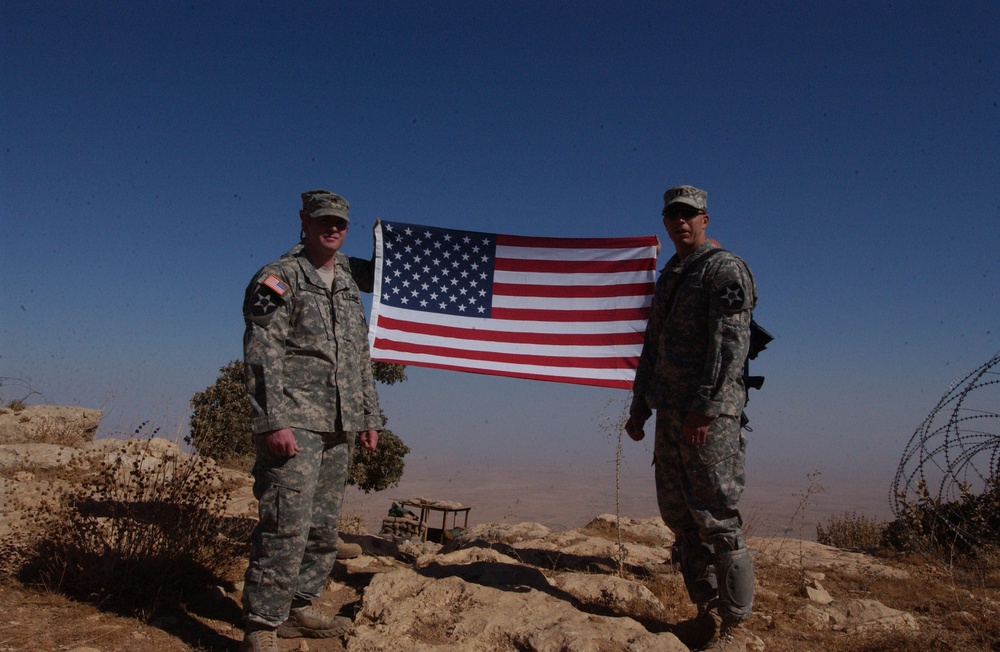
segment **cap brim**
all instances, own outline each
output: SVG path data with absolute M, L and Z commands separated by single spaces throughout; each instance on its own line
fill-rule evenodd
M 350 221 L 348 215 L 346 213 L 330 208 L 321 208 L 309 213 L 309 218 L 328 217 L 338 217 L 343 219 L 348 222 Z

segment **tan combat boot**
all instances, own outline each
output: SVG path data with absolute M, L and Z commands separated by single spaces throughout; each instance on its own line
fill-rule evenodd
M 728 622 L 722 621 L 720 628 L 718 638 L 713 644 L 705 649 L 715 652 L 764 652 L 764 643 L 738 622 Z
M 340 539 L 337 545 L 337 550 L 336 559 L 353 559 L 359 557 L 362 553 L 362 549 L 360 545 L 353 543 L 346 542 Z
M 275 629 L 266 627 L 248 625 L 240 648 L 240 652 L 280 652 L 277 645 Z
M 342 616 L 331 614 L 312 604 L 297 606 L 291 609 L 287 620 L 277 628 L 277 636 L 284 638 L 327 638 L 337 636 L 347 631 L 353 624 L 351 620 Z
M 711 649 L 710 645 L 716 641 L 718 637 L 721 621 L 713 609 L 715 601 L 697 604 L 697 615 L 676 624 L 672 631 L 690 650 L 700 650 Z

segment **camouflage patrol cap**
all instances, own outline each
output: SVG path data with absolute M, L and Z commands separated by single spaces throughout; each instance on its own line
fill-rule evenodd
M 346 199 L 336 194 L 326 190 L 312 190 L 301 193 L 304 216 L 311 218 L 330 216 L 339 217 L 349 222 L 349 205 Z
M 707 211 L 707 192 L 688 185 L 682 185 L 670 188 L 664 194 L 664 210 L 672 204 L 685 204 L 701 211 Z

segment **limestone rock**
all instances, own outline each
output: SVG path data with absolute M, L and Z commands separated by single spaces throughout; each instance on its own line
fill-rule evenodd
M 78 450 L 67 446 L 47 443 L 18 443 L 0 445 L 0 470 L 8 470 L 12 473 L 18 470 L 56 469 L 65 466 Z
M 103 412 L 97 409 L 62 406 L 38 405 L 15 410 L 8 408 L 0 408 L 0 444 L 42 443 L 78 447 L 94 438 Z
M 666 610 L 660 601 L 650 590 L 640 583 L 610 575 L 592 575 L 576 573 L 559 573 L 553 577 L 554 586 L 568 593 L 580 604 L 589 611 L 619 616 L 628 615 L 644 619 L 654 619 L 661 620 L 666 618 Z
M 826 589 L 822 586 L 818 580 L 809 580 L 802 588 L 800 592 L 802 596 L 817 604 L 824 605 L 833 602 L 833 598 Z
M 624 564 L 631 570 L 644 570 L 657 573 L 669 558 L 669 547 L 643 545 L 625 541 L 620 552 L 616 542 L 578 530 L 555 532 L 544 526 L 534 523 L 522 523 L 517 525 L 487 524 L 473 527 L 449 542 L 446 550 L 460 549 L 467 546 L 481 546 L 487 542 L 505 554 L 530 564 L 546 567 L 579 570 L 611 571 L 616 569 L 620 555 L 624 552 Z
M 364 606 L 356 620 L 354 634 L 347 641 L 347 652 L 423 652 L 435 650 L 467 650 L 486 651 L 514 649 L 536 652 L 597 652 L 602 649 L 687 652 L 687 648 L 671 633 L 650 633 L 635 620 L 589 614 L 575 608 L 565 592 L 551 586 L 538 570 L 525 566 L 506 568 L 509 562 L 483 562 L 453 566 L 445 562 L 432 569 L 400 569 L 376 575 L 365 591 Z M 476 572 L 470 575 L 468 566 L 477 566 Z
M 917 622 L 911 614 L 890 608 L 878 601 L 867 599 L 845 599 L 835 600 L 826 605 L 818 606 L 810 604 L 803 607 L 797 612 L 797 616 L 816 628 L 829 628 L 833 630 L 853 634 L 875 630 L 901 629 L 918 630 Z
M 772 538 L 753 538 L 750 543 L 755 553 L 755 561 L 770 563 L 797 569 L 817 572 L 832 571 L 858 576 L 872 576 L 887 579 L 905 579 L 910 576 L 906 570 L 892 567 L 864 553 L 847 551 L 810 541 Z
M 624 534 L 634 539 L 642 539 L 648 541 L 649 545 L 660 545 L 667 547 L 673 544 L 675 537 L 669 528 L 665 525 L 660 517 L 656 517 L 644 519 L 634 519 L 622 516 L 617 518 L 611 514 L 603 514 L 596 517 L 587 527 L 597 524 L 601 524 L 611 527 L 620 527 Z

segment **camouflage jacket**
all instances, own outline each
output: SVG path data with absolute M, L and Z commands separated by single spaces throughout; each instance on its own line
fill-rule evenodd
M 339 252 L 335 257 L 336 274 L 332 289 L 327 289 L 301 246 L 297 245 L 278 260 L 262 268 L 247 287 L 243 308 L 245 322 L 244 353 L 253 432 L 260 433 L 291 427 L 323 432 L 350 432 L 383 428 L 381 413 L 372 375 L 367 327 L 358 286 L 352 277 L 352 261 Z
M 686 412 L 697 412 L 713 418 L 720 415 L 739 416 L 745 404 L 746 392 L 741 373 L 749 348 L 751 312 L 757 301 L 756 287 L 751 272 L 742 259 L 727 251 L 721 251 L 699 265 L 699 259 L 716 247 L 706 242 L 684 260 L 672 257 L 658 278 L 634 383 L 631 413 L 645 420 L 654 408 L 673 408 Z M 691 271 L 675 291 L 683 270 L 690 267 Z M 667 305 L 673 293 L 673 305 Z

